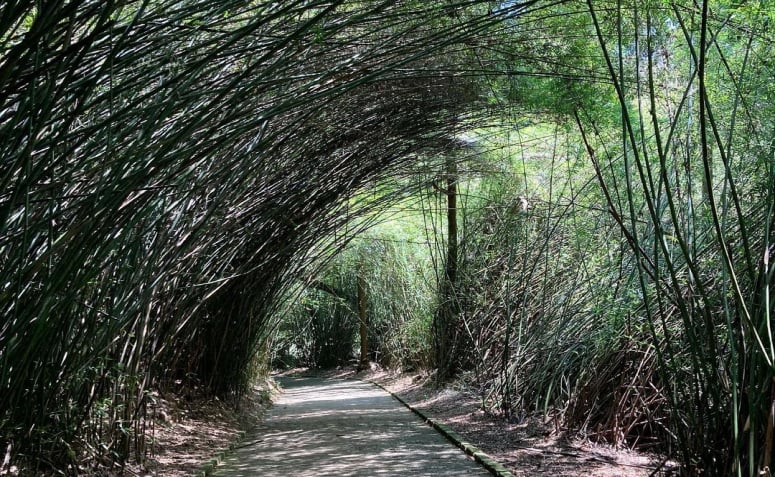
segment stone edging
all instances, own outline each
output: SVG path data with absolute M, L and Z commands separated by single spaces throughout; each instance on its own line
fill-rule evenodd
M 198 477 L 209 477 L 215 470 L 218 465 L 228 456 L 233 453 L 236 448 L 240 446 L 247 436 L 247 432 L 243 430 L 238 432 L 236 438 L 229 444 L 228 448 L 220 452 L 210 459 L 207 463 L 203 464 L 195 474 Z
M 475 446 L 464 440 L 463 437 L 444 424 L 436 420 L 431 418 L 421 411 L 415 408 L 399 396 L 377 382 L 369 379 L 362 379 L 365 381 L 375 385 L 387 392 L 414 413 L 454 444 L 480 464 L 496 477 L 515 477 L 502 463 L 498 462 Z

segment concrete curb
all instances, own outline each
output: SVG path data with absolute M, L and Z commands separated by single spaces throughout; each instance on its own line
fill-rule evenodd
M 488 455 L 470 443 L 465 441 L 463 437 L 444 424 L 437 421 L 427 416 L 426 414 L 412 406 L 398 395 L 392 392 L 377 382 L 369 379 L 361 379 L 375 385 L 384 390 L 418 416 L 441 434 L 471 457 L 496 477 L 515 477 L 505 466 Z
M 198 477 L 209 477 L 215 471 L 216 467 L 222 463 L 233 451 L 243 443 L 247 435 L 247 431 L 241 431 L 237 433 L 237 438 L 229 444 L 228 448 L 220 452 L 210 459 L 207 463 L 203 464 L 195 474 Z

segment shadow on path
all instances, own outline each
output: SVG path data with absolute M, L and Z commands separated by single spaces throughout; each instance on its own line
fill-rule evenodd
M 486 476 L 490 474 L 385 392 L 374 385 L 360 381 L 316 378 L 277 378 L 285 390 L 264 422 L 249 439 L 218 467 L 214 475 L 219 477 L 278 476 L 370 476 L 379 475 L 402 476 Z

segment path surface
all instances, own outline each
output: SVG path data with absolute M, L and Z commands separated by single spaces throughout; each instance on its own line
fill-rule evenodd
M 308 378 L 278 378 L 279 382 L 285 390 L 263 423 L 250 438 L 218 467 L 214 475 L 220 477 L 277 476 L 281 477 L 300 476 L 486 476 L 490 474 L 383 390 L 371 384 L 355 380 Z

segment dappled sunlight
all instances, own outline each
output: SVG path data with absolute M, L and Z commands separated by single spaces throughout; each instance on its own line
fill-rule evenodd
M 260 475 L 326 475 L 349 476 L 363 475 L 448 476 L 489 475 L 489 474 L 390 396 L 373 385 L 358 381 L 305 378 L 280 378 L 285 391 L 264 423 L 256 429 L 255 436 L 224 462 L 215 475 L 222 477 L 236 477 Z

